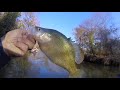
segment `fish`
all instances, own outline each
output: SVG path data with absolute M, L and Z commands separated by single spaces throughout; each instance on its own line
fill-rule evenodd
M 77 68 L 75 62 L 75 49 L 72 44 L 65 35 L 58 31 L 54 29 L 50 29 L 37 26 L 33 27 L 35 28 L 31 28 L 31 31 L 30 29 L 32 35 L 33 35 L 35 39 L 38 43 L 41 50 L 52 62 L 61 67 L 62 67 L 68 71 L 70 76 L 75 77 L 79 76 L 80 72 Z

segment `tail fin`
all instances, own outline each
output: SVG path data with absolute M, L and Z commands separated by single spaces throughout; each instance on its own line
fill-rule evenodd
M 82 49 L 83 48 L 81 48 L 76 44 L 78 43 L 73 43 L 72 41 L 72 44 L 75 50 L 75 62 L 78 64 L 82 63 L 82 62 L 84 59 L 84 53 Z

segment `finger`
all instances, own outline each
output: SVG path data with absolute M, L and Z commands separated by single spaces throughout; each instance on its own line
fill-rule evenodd
M 28 34 L 27 38 L 32 42 L 35 44 L 36 41 L 35 40 L 33 36 L 33 35 Z
M 35 44 L 28 39 L 26 38 L 28 37 L 22 36 L 24 37 L 19 37 L 15 40 L 17 41 L 13 41 L 15 42 L 18 43 L 16 42 L 23 43 L 28 46 L 28 49 L 32 49 L 34 45 Z
M 22 34 L 22 36 L 23 40 L 22 38 L 23 44 L 24 42 L 27 46 L 28 44 L 28 49 L 32 49 L 35 43 L 35 41 L 32 35 L 28 34 L 29 33 L 24 31 Z
M 21 35 L 23 38 L 27 38 L 28 34 L 28 32 L 24 30 L 23 29 Z
M 25 44 L 21 42 L 15 42 L 14 45 L 18 48 L 25 53 L 27 52 L 28 48 L 29 47 Z
M 7 51 L 8 55 L 13 56 L 23 56 L 25 54 L 22 50 L 18 48 L 13 44 L 9 44 L 9 46 L 7 43 L 7 48 L 3 48 Z
M 32 49 L 34 45 L 34 43 L 29 40 L 30 39 L 24 38 L 23 41 L 23 43 L 27 45 L 28 47 L 28 49 Z
M 22 50 L 16 47 L 15 48 L 14 50 L 7 50 L 8 54 L 11 56 L 24 56 L 25 54 L 25 52 L 21 51 Z

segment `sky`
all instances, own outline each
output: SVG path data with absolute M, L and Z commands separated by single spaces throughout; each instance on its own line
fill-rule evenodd
M 78 27 L 81 23 L 90 18 L 94 13 L 95 12 L 37 12 L 36 14 L 39 22 L 39 26 L 46 28 L 56 29 L 57 30 L 62 33 L 69 38 L 70 37 L 73 39 L 71 40 L 75 40 L 73 32 L 74 28 Z M 117 26 L 120 26 L 120 12 L 111 12 L 111 14 L 112 18 Z

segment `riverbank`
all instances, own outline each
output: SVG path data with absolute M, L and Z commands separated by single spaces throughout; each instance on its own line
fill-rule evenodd
M 113 66 L 117 67 L 120 66 L 120 62 L 117 62 L 117 60 L 115 60 L 115 57 L 109 56 L 104 57 L 95 55 L 85 55 L 84 57 L 84 61 L 87 62 L 98 64 L 104 65 L 107 66 Z

